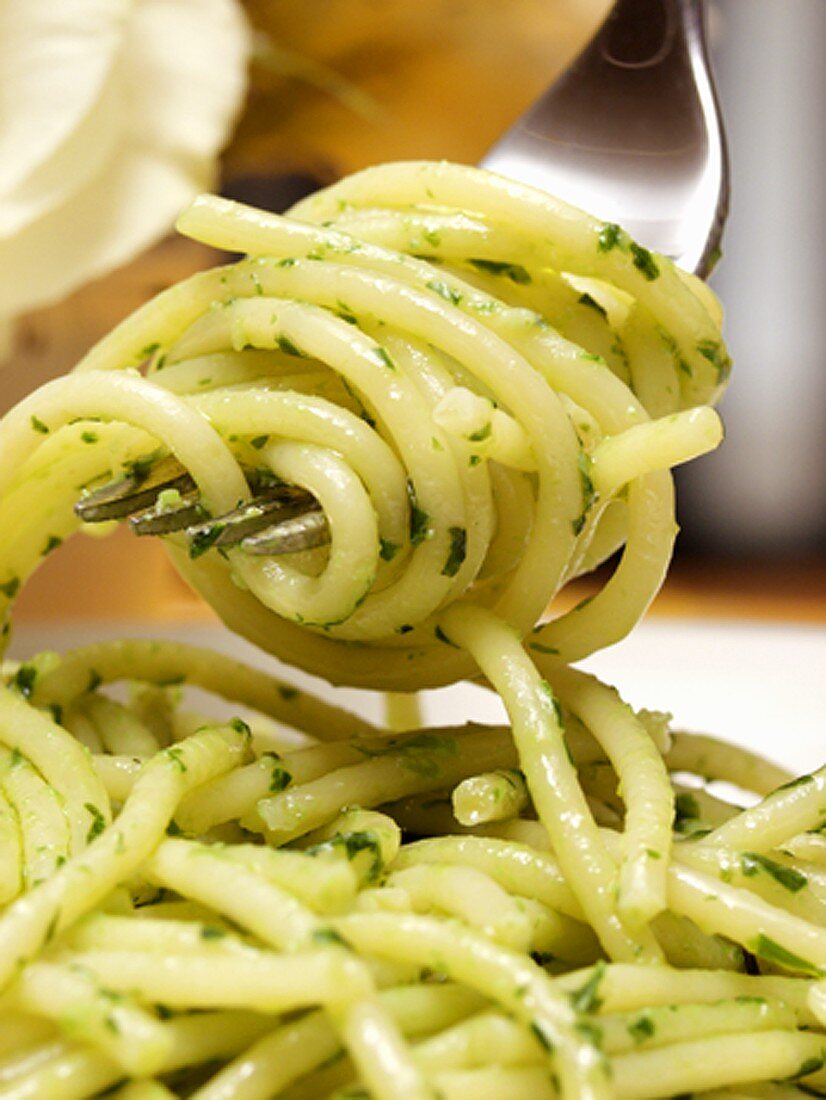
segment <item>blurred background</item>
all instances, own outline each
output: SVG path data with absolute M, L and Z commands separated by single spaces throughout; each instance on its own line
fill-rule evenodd
M 654 609 L 665 614 L 705 614 L 826 621 L 826 373 L 823 369 L 826 193 L 820 184 L 826 153 L 824 48 L 826 44 L 826 4 L 821 0 L 709 0 L 708 13 L 732 160 L 733 200 L 721 264 L 711 281 L 724 300 L 735 371 L 723 408 L 728 437 L 723 450 L 679 473 L 681 535 L 675 569 Z M 406 158 L 442 158 L 473 163 L 579 51 L 611 8 L 608 0 L 271 0 L 246 0 L 244 8 L 254 32 L 247 98 L 220 163 L 222 191 L 278 210 L 311 188 L 374 162 Z M 0 373 L 0 412 L 41 382 L 70 368 L 92 343 L 149 296 L 213 260 L 207 249 L 170 235 L 132 262 L 56 304 L 19 318 L 11 338 L 11 353 Z M 178 619 L 206 614 L 178 581 L 157 543 L 120 532 L 108 540 L 74 539 L 38 572 L 20 600 L 20 615 L 31 619 L 94 614 Z

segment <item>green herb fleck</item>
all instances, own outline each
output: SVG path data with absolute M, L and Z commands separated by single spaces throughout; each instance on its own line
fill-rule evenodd
M 805 875 L 793 868 L 785 866 L 760 853 L 754 852 L 743 852 L 741 856 L 741 868 L 744 875 L 751 877 L 755 875 L 761 870 L 769 875 L 788 891 L 795 893 L 805 888 L 809 882 Z
M 598 995 L 599 988 L 605 976 L 606 970 L 606 963 L 600 959 L 593 968 L 592 972 L 579 990 L 574 991 L 569 995 L 571 1003 L 575 1011 L 579 1013 L 595 1012 L 601 1007 L 602 1001 Z
M 396 555 L 400 548 L 398 544 L 384 538 L 380 538 L 380 557 L 386 561 L 391 561 Z
M 533 1034 L 545 1051 L 549 1053 L 553 1052 L 554 1048 L 553 1041 L 548 1037 L 539 1021 L 533 1020 L 530 1024 L 530 1029 Z
M 549 646 L 539 642 L 529 642 L 528 644 L 529 648 L 541 653 L 551 655 L 559 655 L 559 649 L 555 647 Z
M 795 954 L 761 932 L 747 946 L 752 953 L 763 959 L 786 969 L 799 971 L 816 976 L 821 976 L 821 970 L 809 961 L 802 957 Z
M 269 791 L 275 793 L 282 791 L 291 783 L 292 777 L 291 773 L 277 762 L 272 769 L 269 787 Z
M 279 334 L 277 338 L 277 347 L 283 352 L 288 355 L 296 357 L 305 357 L 305 354 L 290 338 L 283 334 Z
M 43 549 L 42 550 L 40 555 L 44 557 L 60 546 L 62 543 L 62 539 L 55 535 L 49 535 Z
M 227 723 L 234 731 L 240 734 L 247 739 L 251 739 L 252 733 L 249 724 L 239 717 L 235 716 Z
M 630 249 L 634 265 L 641 273 L 646 280 L 651 281 L 655 280 L 659 275 L 659 268 L 651 252 L 633 241 L 630 245 Z
M 225 523 L 217 521 L 198 530 L 191 536 L 189 544 L 189 558 L 194 560 L 206 553 L 218 540 L 225 528 Z
M 322 927 L 314 930 L 312 934 L 312 940 L 317 944 L 323 946 L 330 946 L 349 947 L 346 940 L 332 927 Z
M 433 532 L 430 526 L 430 519 L 429 514 L 419 507 L 416 494 L 411 481 L 408 481 L 407 486 L 410 509 L 410 519 L 409 532 L 411 544 L 415 546 L 432 537 Z
M 85 802 L 84 807 L 92 818 L 92 821 L 86 835 L 86 843 L 89 844 L 99 835 L 103 832 L 106 826 L 106 822 L 104 816 L 98 807 L 94 804 L 90 802 Z
M 527 285 L 531 283 L 532 279 L 529 273 L 523 266 L 506 262 L 481 259 L 471 259 L 470 263 L 480 271 L 495 275 L 504 275 L 516 284 Z
M 492 434 L 492 421 L 488 421 L 481 427 L 467 435 L 467 440 L 474 442 L 480 442 L 489 438 Z
M 459 648 L 444 632 L 442 628 L 437 625 L 434 630 L 434 635 L 437 640 L 454 648 Z
M 188 768 L 183 758 L 183 751 L 181 747 L 177 746 L 173 746 L 164 750 L 167 757 L 182 773 L 187 772 Z
M 459 304 L 462 299 L 462 293 L 451 287 L 442 280 L 433 279 L 426 284 L 427 288 L 431 290 L 447 301 L 455 305 Z
M 578 299 L 579 303 L 592 309 L 599 313 L 602 317 L 607 317 L 607 313 L 604 307 L 589 294 L 586 292 L 580 295 Z
M 598 251 L 603 252 L 608 252 L 614 248 L 622 245 L 624 236 L 622 229 L 617 223 L 605 223 L 601 226 L 598 238 Z
M 682 834 L 695 831 L 691 823 L 699 820 L 701 813 L 697 800 L 691 793 L 681 793 L 676 796 L 675 801 L 674 831 Z
M 300 694 L 300 690 L 289 685 L 278 685 L 278 693 L 281 699 L 286 702 L 294 701 Z
M 393 360 L 385 348 L 380 345 L 376 345 L 372 350 L 373 358 L 381 364 L 392 371 L 396 371 L 397 367 Z
M 630 1021 L 626 1028 L 635 1043 L 641 1043 L 655 1034 L 655 1025 L 652 1019 L 647 1015 L 641 1015 Z
M 802 1062 L 800 1066 L 794 1074 L 788 1079 L 793 1080 L 812 1074 L 823 1068 L 826 1061 L 823 1056 L 812 1056 Z
M 467 530 L 462 527 L 455 526 L 448 529 L 451 542 L 449 554 L 441 574 L 452 578 L 458 573 L 466 557 L 467 551 Z
M 84 430 L 80 437 L 82 442 L 88 444 L 94 444 L 99 440 L 99 436 L 95 431 L 89 430 Z
M 722 383 L 728 376 L 731 369 L 731 360 L 720 341 L 704 340 L 696 344 L 697 351 L 713 365 L 717 372 L 717 382 Z
M 20 578 L 15 576 L 6 582 L 0 584 L 0 591 L 9 599 L 13 599 L 20 587 Z
M 33 692 L 38 673 L 36 667 L 32 664 L 23 663 L 19 667 L 16 672 L 12 681 L 12 685 L 26 698 L 30 698 Z
M 256 449 L 261 449 L 266 445 L 270 438 L 268 434 L 262 434 L 254 437 L 250 439 L 250 445 Z
M 213 941 L 225 938 L 227 934 L 225 930 L 219 926 L 203 924 L 200 929 L 200 938 L 205 941 Z
M 30 419 L 31 426 L 34 431 L 43 434 L 48 434 L 50 430 L 46 424 L 36 416 L 32 415 Z

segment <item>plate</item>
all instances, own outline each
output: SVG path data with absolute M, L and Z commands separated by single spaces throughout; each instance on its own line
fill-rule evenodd
M 738 621 L 655 618 L 640 624 L 629 638 L 589 659 L 584 666 L 615 686 L 632 706 L 671 712 L 675 727 L 713 734 L 761 753 L 795 772 L 810 771 L 826 761 L 826 627 Z M 162 637 L 207 646 L 263 667 L 342 703 L 376 722 L 381 720 L 382 696 L 362 690 L 337 689 L 278 663 L 218 625 L 199 623 L 162 624 L 133 620 L 74 621 L 63 623 L 32 623 L 17 625 L 9 655 L 24 658 L 42 649 L 61 650 L 105 638 L 130 637 Z M 434 724 L 505 720 L 500 700 L 476 685 L 463 684 L 422 694 L 426 722 Z

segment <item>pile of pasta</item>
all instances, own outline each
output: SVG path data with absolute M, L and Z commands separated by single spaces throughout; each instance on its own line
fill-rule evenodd
M 790 1096 L 825 1085 L 826 843 L 818 831 L 826 798 L 826 770 L 791 783 L 782 770 L 707 737 L 669 731 L 664 715 L 632 712 L 611 689 L 585 673 L 560 669 L 551 682 L 567 734 L 560 759 L 549 739 L 540 745 L 548 788 L 529 787 L 509 727 L 439 727 L 391 733 L 269 675 L 208 651 L 169 642 L 134 640 L 95 645 L 9 667 L 0 697 L 0 888 L 5 906 L 0 917 L 0 1097 L 95 1097 L 111 1087 L 118 1098 L 414 1098 L 538 1100 L 545 1097 Z M 206 688 L 246 715 L 210 722 L 186 704 L 186 685 Z M 712 777 L 765 797 L 745 811 L 715 793 Z
M 206 525 L 165 539 L 176 566 L 231 627 L 268 651 L 327 680 L 386 692 L 387 720 L 382 727 L 259 669 L 184 644 L 126 639 L 4 664 L 0 689 L 0 1098 L 196 1097 L 200 1100 L 515 1100 L 799 1095 L 826 1086 L 826 858 L 822 834 L 826 771 L 801 778 L 706 736 L 670 730 L 667 715 L 634 710 L 575 662 L 630 631 L 663 581 L 676 531 L 670 467 L 715 447 L 722 431 L 712 406 L 729 372 L 716 300 L 702 284 L 608 225 L 536 192 L 471 168 L 427 163 L 383 166 L 344 180 L 280 217 L 205 196 L 180 218 L 184 233 L 246 257 L 173 286 L 120 325 L 69 375 L 28 396 L 0 422 L 0 596 L 6 617 L 26 577 L 81 524 L 72 508 L 80 492 L 173 455 L 196 483 Z M 331 544 L 263 559 L 219 542 L 224 516 L 263 482 L 296 484 L 319 501 Z M 422 726 L 415 692 L 472 677 L 502 696 L 507 725 Z M 565 585 L 615 555 L 615 567 L 593 599 L 557 615 L 553 599 Z M 176 507 L 175 491 L 164 490 L 157 508 Z

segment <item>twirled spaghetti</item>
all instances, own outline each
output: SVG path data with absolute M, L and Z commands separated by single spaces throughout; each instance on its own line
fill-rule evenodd
M 781 770 L 709 739 L 670 731 L 664 716 L 630 711 L 615 691 L 570 664 L 627 633 L 659 588 L 675 533 L 669 467 L 715 446 L 721 429 L 711 408 L 729 369 L 715 301 L 703 286 L 607 225 L 531 191 L 469 168 L 415 163 L 370 170 L 318 194 L 283 219 L 206 197 L 181 218 L 184 232 L 248 257 L 171 288 L 122 324 L 73 373 L 26 398 L 0 424 L 0 590 L 8 606 L 39 559 L 78 526 L 72 508 L 79 487 L 172 453 L 192 475 L 211 518 L 193 546 L 184 535 L 168 539 L 175 564 L 230 625 L 266 649 L 331 680 L 405 693 L 479 673 L 505 700 L 509 726 L 415 729 L 414 709 L 392 699 L 396 731 L 382 729 L 255 670 L 188 646 L 126 640 L 6 666 L 0 708 L 0 1097 L 195 1096 L 202 1100 L 337 1097 L 411 1100 L 546 1097 L 784 1096 L 823 1081 L 826 882 L 820 833 L 823 773 L 791 783 Z M 214 542 L 223 514 L 250 495 L 248 470 L 306 488 L 320 502 L 331 531 L 331 547 L 260 560 Z M 589 604 L 542 622 L 560 587 L 622 549 L 613 575 Z M 241 707 L 244 719 L 205 720 L 180 699 L 187 685 L 202 686 Z M 719 778 L 764 798 L 743 811 L 702 782 Z
M 333 542 L 322 560 L 253 559 L 241 552 L 207 553 L 195 560 L 171 547 L 178 566 L 232 627 L 261 646 L 334 681 L 405 690 L 446 683 L 471 673 L 474 663 L 443 640 L 440 611 L 465 596 L 525 634 L 536 626 L 560 586 L 626 544 L 614 576 L 592 602 L 537 630 L 533 643 L 573 661 L 627 633 L 663 581 L 675 533 L 669 466 L 717 444 L 721 429 L 707 405 L 719 391 L 728 366 L 714 309 L 697 282 L 633 243 L 619 230 L 493 175 L 449 165 L 414 164 L 383 167 L 354 177 L 301 204 L 287 220 L 207 198 L 181 217 L 181 229 L 211 244 L 251 254 L 240 263 L 200 274 L 158 296 L 94 349 L 71 376 L 42 388 L 5 419 L 4 522 L 36 482 L 66 509 L 14 538 L 7 550 L 7 587 L 27 574 L 50 537 L 63 538 L 76 524 L 69 506 L 78 484 L 110 470 L 114 451 L 122 464 L 159 450 L 173 452 L 196 479 L 206 506 L 217 516 L 250 494 L 239 461 L 308 488 L 328 516 Z M 152 355 L 145 379 L 130 370 Z

